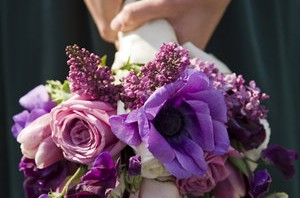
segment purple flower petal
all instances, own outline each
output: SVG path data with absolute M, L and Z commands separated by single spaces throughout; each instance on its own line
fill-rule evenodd
M 44 109 L 48 111 L 49 112 L 55 105 L 55 103 L 50 98 L 46 88 L 44 85 L 39 85 L 22 97 L 21 97 L 19 101 L 22 106 L 30 111 L 34 109 Z
M 26 123 L 27 120 L 30 114 L 27 110 L 25 110 L 13 116 L 14 126 L 13 124 L 11 131 L 12 129 L 12 133 L 15 138 L 17 137 L 21 130 L 25 127 Z
M 288 179 L 292 178 L 295 174 L 295 167 L 293 164 L 294 160 L 298 159 L 298 155 L 296 151 L 288 149 L 285 148 L 279 145 L 273 144 L 274 145 L 269 145 L 267 148 L 262 151 L 262 157 L 281 171 Z
M 221 122 L 226 122 L 227 120 L 226 113 L 227 115 L 227 110 L 224 98 L 221 92 L 214 90 L 205 90 L 198 93 L 189 93 L 187 98 L 190 100 L 199 100 L 205 102 L 209 107 L 212 118 Z
M 183 168 L 181 164 L 180 164 L 176 158 L 174 158 L 174 160 L 168 163 L 164 164 L 165 168 L 173 175 L 177 177 L 176 178 L 180 179 L 184 178 L 188 178 L 192 176 L 192 174 L 187 170 Z
M 160 134 L 155 128 L 152 124 L 150 127 L 151 131 L 148 137 L 148 148 L 149 150 L 156 158 L 164 163 L 167 163 L 175 159 L 175 154 L 174 150 L 171 146 Z
M 214 138 L 215 144 L 215 148 L 214 153 L 217 154 L 223 154 L 228 150 L 230 143 L 230 142 L 227 130 L 224 124 L 218 121 L 213 121 Z
M 129 145 L 137 146 L 138 145 L 141 143 L 141 139 L 138 133 L 138 128 L 137 123 L 126 123 L 125 121 L 128 115 L 126 114 L 123 115 L 111 116 L 109 120 L 111 128 L 115 136 L 122 141 Z
M 256 172 L 254 178 L 252 177 L 254 176 L 250 176 L 250 182 L 249 180 L 250 186 L 249 194 L 251 198 L 263 198 L 265 194 L 269 191 L 269 188 L 270 184 L 272 181 L 271 177 L 267 171 L 268 170 L 260 170 Z

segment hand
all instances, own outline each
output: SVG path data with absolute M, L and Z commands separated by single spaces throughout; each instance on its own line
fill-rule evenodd
M 229 3 L 231 0 L 143 0 L 125 5 L 123 9 L 116 16 L 111 23 L 111 29 L 117 32 L 120 31 L 126 32 L 132 30 L 153 19 L 164 18 L 172 25 L 175 30 L 179 43 L 182 44 L 185 42 L 190 41 L 199 48 L 204 49 L 213 33 Z
M 123 0 L 84 0 L 85 3 L 94 21 L 95 22 L 101 37 L 105 40 L 109 42 L 115 42 L 117 39 L 117 32 L 111 29 L 110 24 L 113 18 L 118 14 L 121 9 L 123 2 Z

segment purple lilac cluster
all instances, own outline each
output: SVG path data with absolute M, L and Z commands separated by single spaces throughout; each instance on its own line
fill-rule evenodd
M 156 89 L 165 85 L 166 84 L 176 81 L 182 73 L 190 63 L 190 59 L 188 53 L 188 51 L 181 46 L 175 43 L 170 43 L 168 44 L 163 44 L 158 52 L 155 57 L 155 61 L 151 61 L 141 68 L 140 73 L 136 74 L 135 72 L 131 71 L 128 76 L 121 80 L 123 81 L 124 87 L 123 101 L 125 102 L 127 108 L 131 109 L 135 109 L 141 107 L 149 97 Z
M 69 75 L 67 79 L 71 82 L 71 91 L 74 93 L 85 96 L 93 100 L 99 100 L 105 102 L 111 103 L 115 107 L 120 96 L 121 87 L 113 84 L 114 78 L 111 73 L 111 70 L 106 66 L 100 66 L 101 60 L 99 56 L 89 52 L 89 51 L 76 45 L 71 46 L 67 46 L 66 53 L 69 58 L 67 63 L 70 67 Z

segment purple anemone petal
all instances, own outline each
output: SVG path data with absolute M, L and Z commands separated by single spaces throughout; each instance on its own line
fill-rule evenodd
M 184 72 L 188 72 L 192 71 L 192 74 L 190 74 L 184 87 L 182 90 L 184 92 L 188 92 L 190 93 L 197 92 L 205 90 L 209 88 L 209 80 L 205 74 L 201 72 L 194 72 L 194 70 L 187 70 Z
M 216 145 L 214 152 L 216 154 L 221 154 L 221 155 L 225 153 L 228 149 L 230 144 L 230 142 L 227 130 L 224 124 L 218 121 L 213 121 L 214 135 L 215 147 Z
M 143 108 L 145 113 L 146 113 L 148 119 L 150 120 L 154 119 L 154 118 L 168 99 L 176 93 L 178 89 L 182 87 L 183 85 L 180 81 L 176 81 L 176 82 L 169 84 L 166 85 L 157 89 L 154 95 L 153 93 L 145 103 Z
M 208 115 L 197 113 L 196 114 L 199 125 L 198 133 L 200 133 L 200 144 L 205 151 L 212 151 L 215 149 L 214 140 L 213 142 L 214 137 L 214 133 L 212 123 L 211 117 Z
M 141 139 L 138 133 L 138 128 L 137 123 L 131 123 L 129 124 L 125 122 L 126 118 L 127 118 L 128 114 L 122 114 L 124 115 L 111 116 L 109 120 L 112 131 L 117 138 L 129 145 L 136 146 L 140 144 L 141 143 Z
M 171 146 L 162 136 L 155 128 L 151 123 L 150 129 L 151 131 L 148 138 L 148 148 L 149 150 L 156 158 L 164 163 L 166 163 L 170 162 L 175 159 L 175 154 L 174 150 Z
M 192 174 L 187 170 L 183 168 L 176 158 L 174 160 L 168 163 L 164 163 L 165 168 L 173 175 L 178 179 L 188 178 L 192 176 Z
M 216 90 L 202 90 L 204 91 L 193 93 L 189 93 L 187 97 L 187 99 L 192 100 L 199 100 L 205 102 L 209 107 L 212 118 L 221 122 L 226 122 L 227 120 L 227 110 L 225 102 L 224 97 L 221 92 L 220 92 Z
M 197 164 L 200 169 L 198 175 L 202 175 L 208 168 L 207 164 L 204 158 L 204 153 L 202 148 L 193 141 L 188 138 L 184 136 L 182 137 L 181 138 L 181 144 L 184 145 L 184 149 L 186 154 L 192 157 Z

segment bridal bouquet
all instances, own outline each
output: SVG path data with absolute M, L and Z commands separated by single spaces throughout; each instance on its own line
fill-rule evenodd
M 272 179 L 264 165 L 274 165 L 288 178 L 294 177 L 295 169 L 292 162 L 297 158 L 297 153 L 278 145 L 269 145 L 270 130 L 267 120 L 268 109 L 262 103 L 270 97 L 258 88 L 253 80 L 247 84 L 242 76 L 234 73 L 219 72 L 214 62 L 203 61 L 199 58 L 191 58 L 187 49 L 175 43 L 164 43 L 153 59 L 145 64 L 133 63 L 129 60 L 114 72 L 106 66 L 105 59 L 75 45 L 65 48 L 68 56 L 69 74 L 65 82 L 50 81 L 33 89 L 20 99 L 20 104 L 26 109 L 13 117 L 15 123 L 12 128 L 13 134 L 21 145 L 23 155 L 19 167 L 25 174 L 24 187 L 26 197 L 66 197 L 70 198 L 81 197 L 191 197 L 214 197 L 218 198 L 249 197 L 288 197 L 285 193 L 268 192 Z

